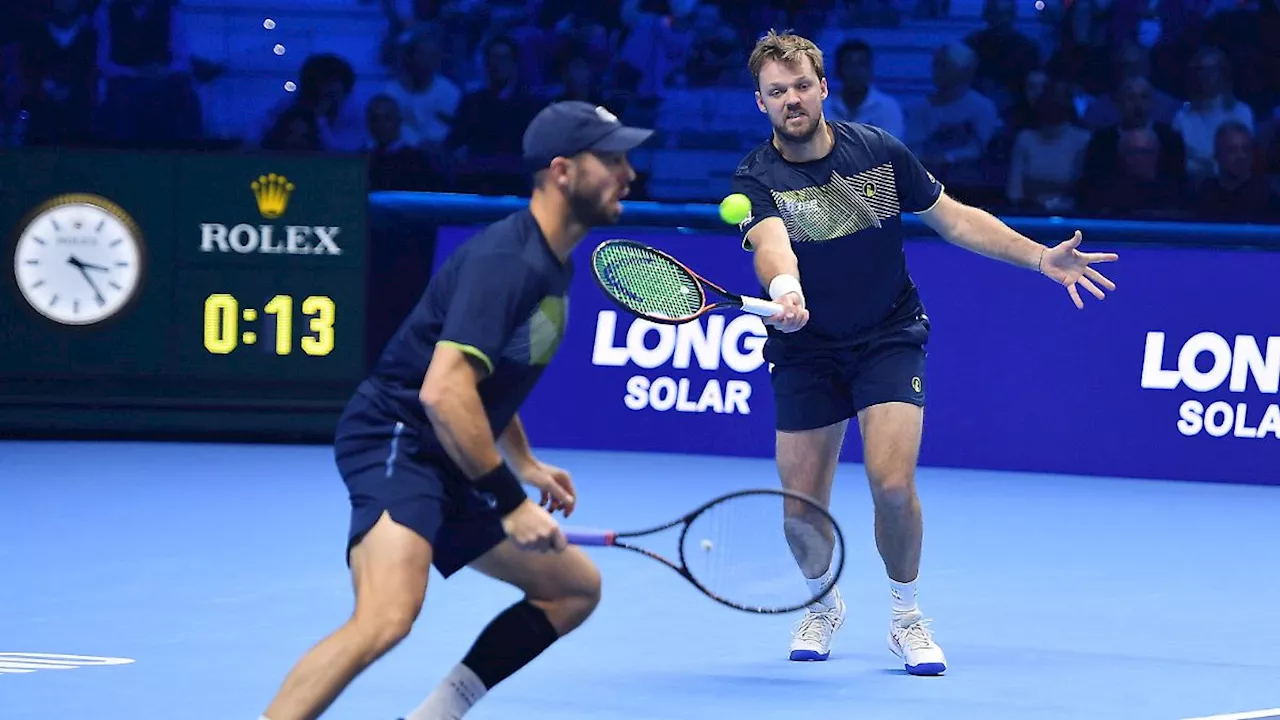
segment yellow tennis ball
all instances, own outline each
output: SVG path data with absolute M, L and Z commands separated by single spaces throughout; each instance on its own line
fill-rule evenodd
M 736 193 L 723 198 L 719 206 L 719 214 L 723 221 L 732 225 L 738 225 L 750 215 L 751 207 L 750 201 L 744 194 Z

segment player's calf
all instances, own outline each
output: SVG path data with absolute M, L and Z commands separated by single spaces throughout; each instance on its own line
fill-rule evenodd
M 530 663 L 560 638 L 578 628 L 593 612 L 600 602 L 602 585 L 600 572 L 584 552 L 574 546 L 562 552 L 544 553 L 521 551 L 509 542 L 504 542 L 471 565 L 477 570 L 522 589 L 526 594 L 524 598 L 503 611 L 484 628 L 465 657 L 406 720 L 438 720 L 442 718 L 461 718 L 497 685 Z

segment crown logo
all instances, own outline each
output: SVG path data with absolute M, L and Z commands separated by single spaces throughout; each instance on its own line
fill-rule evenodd
M 295 187 L 285 176 L 273 173 L 259 177 L 250 186 L 255 198 L 259 212 L 264 218 L 273 219 L 280 217 L 286 210 L 290 196 Z

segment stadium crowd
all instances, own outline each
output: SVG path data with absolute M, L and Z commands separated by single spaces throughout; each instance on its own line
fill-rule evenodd
M 604 104 L 628 122 L 654 124 L 669 94 L 705 88 L 751 88 L 744 60 L 757 35 L 771 27 L 791 29 L 820 43 L 831 93 L 826 106 L 828 117 L 876 124 L 901 138 L 955 194 L 993 209 L 1016 213 L 1280 223 L 1280 13 L 1275 0 L 1073 0 L 1037 5 L 1043 34 L 1026 35 L 1011 0 L 986 0 L 982 23 L 958 42 L 941 42 L 932 55 L 932 87 L 906 98 L 877 83 L 877 48 L 858 38 L 859 27 L 946 14 L 946 0 L 811 0 L 807 2 L 716 0 L 349 0 L 378 7 L 388 25 L 381 51 L 382 78 L 362 78 L 340 53 L 306 57 L 295 88 L 235 138 L 206 138 L 198 86 L 215 80 L 226 68 L 190 52 L 179 0 L 29 0 L 15 22 L 0 23 L 0 129 L 6 146 L 233 147 L 246 151 L 363 153 L 369 156 L 371 187 L 499 194 L 526 192 L 518 155 L 523 126 L 547 102 L 571 97 Z M 762 118 L 757 143 L 769 134 Z

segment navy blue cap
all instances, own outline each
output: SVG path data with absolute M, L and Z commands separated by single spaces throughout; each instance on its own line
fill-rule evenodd
M 613 114 L 603 107 L 580 101 L 564 101 L 550 104 L 538 113 L 530 123 L 523 136 L 523 158 L 531 170 L 546 168 L 555 157 L 570 157 L 582 152 L 626 152 L 640 145 L 653 134 L 653 130 L 625 126 Z

